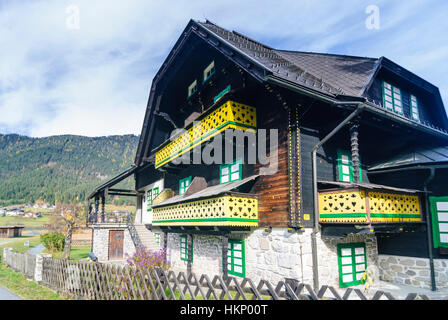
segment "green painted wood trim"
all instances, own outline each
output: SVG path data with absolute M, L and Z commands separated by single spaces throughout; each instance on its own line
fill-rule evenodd
M 245 264 L 245 244 L 244 240 L 239 240 L 229 239 L 228 242 L 229 243 L 231 248 L 227 252 L 230 253 L 231 260 L 230 264 L 229 264 L 231 267 L 230 271 L 229 269 L 227 270 L 228 274 L 229 274 L 245 278 L 246 271 Z M 241 268 L 242 266 L 242 272 L 240 273 L 235 271 L 234 268 L 235 267 L 234 260 L 234 251 L 235 253 L 234 246 L 236 244 L 241 244 L 241 251 L 242 255 L 241 257 L 242 263 Z M 229 257 L 223 257 L 223 259 L 227 259 Z
M 349 248 L 351 249 L 364 247 L 364 255 L 363 253 L 364 259 L 365 268 L 367 268 L 367 252 L 365 243 L 345 243 L 343 244 L 338 244 L 337 247 L 338 262 L 339 282 L 340 288 L 344 288 L 357 285 L 362 284 L 361 280 L 356 280 L 356 264 L 354 258 L 362 255 L 356 255 L 353 250 L 351 254 L 352 261 L 351 266 L 352 264 L 352 273 L 355 280 L 351 282 L 342 282 L 343 278 L 342 267 L 347 265 L 342 265 L 342 257 L 341 250 L 344 249 Z
M 429 197 L 430 204 L 431 218 L 432 227 L 433 235 L 433 242 L 434 248 L 438 248 L 440 247 L 444 248 L 448 248 L 448 243 L 441 243 L 440 239 L 440 235 L 439 222 L 438 217 L 437 202 L 443 201 L 444 202 L 448 202 L 448 197 Z
M 251 219 L 233 218 L 212 218 L 208 219 L 182 219 L 162 220 L 153 220 L 153 223 L 160 223 L 179 222 L 198 222 L 217 221 L 227 221 L 246 222 L 257 222 L 260 220 L 256 219 Z

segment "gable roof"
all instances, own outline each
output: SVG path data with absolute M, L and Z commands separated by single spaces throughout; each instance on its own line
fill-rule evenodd
M 448 119 L 443 107 L 443 103 L 438 88 L 384 57 L 377 58 L 359 57 L 343 55 L 281 50 L 277 50 L 234 31 L 228 31 L 207 20 L 204 22 L 191 20 L 188 24 L 154 78 L 147 107 L 139 143 L 135 159 L 135 164 L 140 166 L 151 137 L 151 122 L 153 122 L 153 112 L 160 99 L 155 98 L 157 83 L 180 51 L 190 34 L 194 33 L 223 54 L 261 82 L 284 80 L 295 87 L 307 90 L 335 101 L 357 99 L 365 101 L 366 105 L 373 107 L 372 111 L 379 113 L 422 130 L 447 137 L 447 130 L 436 128 L 432 124 L 422 123 L 416 124 L 405 118 L 389 112 L 373 101 L 368 100 L 365 94 L 379 70 L 384 67 L 405 78 L 410 81 L 418 81 L 419 86 L 435 94 L 441 119 L 448 127 Z
M 306 86 L 314 90 L 323 91 L 328 93 L 360 96 L 363 88 L 370 78 L 374 71 L 378 59 L 331 54 L 312 53 L 295 51 L 277 50 L 270 47 L 234 31 L 231 32 L 214 24 L 207 20 L 206 22 L 196 22 L 223 40 L 228 42 L 245 53 L 258 62 L 275 75 L 298 84 Z

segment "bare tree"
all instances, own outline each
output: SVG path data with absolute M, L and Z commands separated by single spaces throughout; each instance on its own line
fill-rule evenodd
M 57 203 L 54 212 L 52 224 L 52 229 L 57 232 L 61 232 L 65 233 L 65 243 L 62 258 L 65 259 L 69 259 L 70 257 L 71 246 L 73 230 L 80 226 L 84 223 L 84 215 L 85 211 L 83 205 L 79 204 L 67 204 Z

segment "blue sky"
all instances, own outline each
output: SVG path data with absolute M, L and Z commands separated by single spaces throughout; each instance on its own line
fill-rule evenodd
M 140 133 L 152 78 L 190 19 L 210 20 L 227 29 L 238 31 L 252 38 L 279 49 L 284 49 L 376 57 L 385 56 L 439 87 L 445 106 L 448 106 L 448 0 L 393 0 L 381 1 L 345 0 L 233 1 L 205 1 L 91 0 L 67 1 L 63 0 L 31 1 L 0 0 L 0 133 L 16 133 L 37 137 L 62 134 L 74 134 L 92 136 Z M 379 29 L 368 30 L 365 23 L 369 15 L 365 10 L 370 4 L 380 8 Z

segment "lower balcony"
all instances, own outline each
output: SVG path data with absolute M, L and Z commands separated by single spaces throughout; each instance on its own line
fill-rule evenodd
M 197 200 L 157 206 L 153 206 L 153 220 L 152 224 L 155 226 L 225 226 L 254 227 L 258 227 L 258 197 L 247 194 L 232 194 Z
M 413 194 L 401 192 L 393 192 L 359 188 L 352 189 L 343 189 L 319 192 L 319 222 L 324 223 L 371 224 L 404 223 L 415 223 L 422 222 L 422 208 L 420 202 L 420 198 L 417 194 Z

